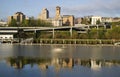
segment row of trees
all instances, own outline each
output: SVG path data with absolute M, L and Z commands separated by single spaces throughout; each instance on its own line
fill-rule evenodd
M 52 26 L 52 23 L 45 21 L 46 20 L 35 19 L 32 17 L 28 20 L 23 20 L 23 21 L 19 23 L 14 19 L 12 19 L 10 23 L 8 25 L 11 27 L 18 27 L 16 26 L 25 27 L 47 27 Z
M 120 39 L 120 27 L 115 27 L 112 29 L 108 29 L 108 30 L 101 28 L 102 29 L 97 29 L 95 28 L 88 31 L 87 33 L 83 33 L 79 34 L 78 33 L 77 31 L 73 31 L 72 38 L 69 31 L 55 31 L 55 35 L 54 38 L 57 39 Z M 52 39 L 53 37 L 52 33 L 50 32 L 38 32 L 37 35 L 37 39 L 45 38 L 46 39 L 50 39 L 48 38 Z
M 85 34 L 81 34 L 77 37 L 83 39 L 120 39 L 120 27 L 113 27 L 115 28 L 108 30 L 102 29 L 96 30 L 98 29 L 93 29 L 87 33 Z

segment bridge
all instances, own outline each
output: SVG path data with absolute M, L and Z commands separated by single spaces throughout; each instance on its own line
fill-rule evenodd
M 20 29 L 21 30 L 25 32 L 31 32 L 32 31 L 36 33 L 38 31 L 52 31 L 53 33 L 53 37 L 54 35 L 55 30 L 70 30 L 71 37 L 72 35 L 72 31 L 73 29 L 79 32 L 77 33 L 80 33 L 80 30 L 82 34 L 83 30 L 85 32 L 89 29 L 85 27 L 87 26 L 63 26 L 61 27 L 0 27 L 0 34 L 4 34 L 2 33 L 7 34 L 11 34 L 18 33 Z
M 101 26 L 97 25 L 88 25 L 80 24 L 82 25 L 71 26 L 67 26 L 53 27 L 0 27 L 0 34 L 12 34 L 19 33 L 21 29 L 23 32 L 32 32 L 37 33 L 37 31 L 47 31 L 52 32 L 52 37 L 54 38 L 55 31 L 60 30 L 68 30 L 70 33 L 71 38 L 72 36 L 73 30 L 75 30 L 79 33 L 88 33 L 86 32 L 92 28 L 92 27 L 96 27 L 97 29 Z M 103 25 L 104 28 L 106 28 L 106 25 Z

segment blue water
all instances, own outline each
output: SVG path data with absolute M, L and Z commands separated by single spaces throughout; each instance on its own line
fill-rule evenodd
M 1 44 L 0 47 L 0 77 L 120 77 L 120 47 L 118 46 L 89 46 L 71 45 L 29 45 L 15 45 Z

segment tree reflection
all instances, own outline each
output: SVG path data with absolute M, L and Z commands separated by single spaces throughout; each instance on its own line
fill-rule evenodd
M 17 69 L 21 69 L 25 67 L 24 66 L 28 64 L 31 65 L 31 69 L 35 63 L 36 64 L 41 68 L 46 69 L 48 69 L 49 65 L 52 65 L 56 68 L 67 68 L 65 67 L 69 68 L 72 68 L 77 65 L 78 65 L 91 68 L 92 69 L 100 68 L 104 66 L 112 66 L 116 65 L 120 66 L 120 60 L 95 60 L 89 59 L 85 60 L 81 59 L 77 58 L 79 59 L 67 58 L 54 58 L 56 59 L 48 58 L 35 58 L 25 57 L 20 56 L 16 57 L 11 57 L 7 59 L 7 61 L 10 65 L 11 66 Z

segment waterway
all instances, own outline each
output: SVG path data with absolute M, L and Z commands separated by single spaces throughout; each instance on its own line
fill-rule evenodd
M 87 46 L 89 45 L 24 45 L 6 44 L 0 44 L 0 77 L 120 77 L 120 46 L 111 46 L 103 45 L 105 46 L 98 45 L 94 46 L 96 45 L 90 46 L 92 45 Z

